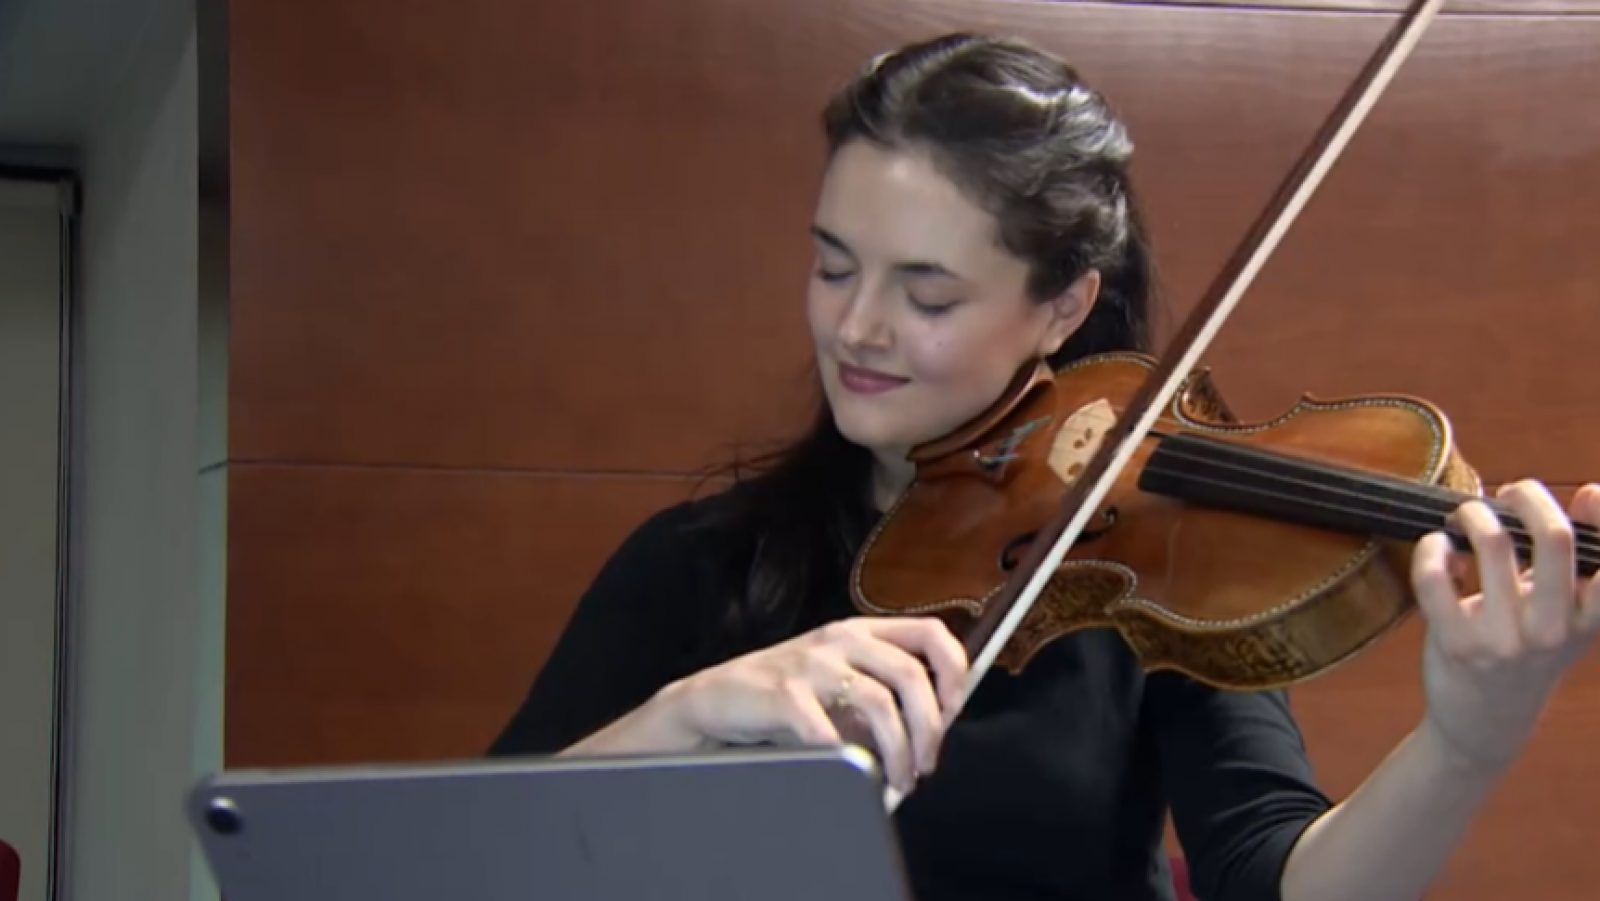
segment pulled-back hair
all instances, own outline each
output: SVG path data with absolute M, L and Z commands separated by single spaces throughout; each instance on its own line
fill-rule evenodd
M 1101 274 L 1101 293 L 1084 324 L 1049 361 L 1057 367 L 1099 352 L 1148 350 L 1153 277 L 1146 231 L 1128 178 L 1133 143 L 1107 102 L 1060 59 L 1018 39 L 954 33 L 876 57 L 827 103 L 821 118 L 829 155 L 854 141 L 927 153 L 941 172 L 996 218 L 1003 247 L 1030 267 L 1026 290 L 1036 302 L 1051 301 L 1092 268 Z M 840 434 L 824 397 L 808 432 L 786 448 L 727 468 L 739 481 L 718 521 L 734 539 L 723 544 L 726 583 L 732 586 L 725 654 L 762 646 L 819 623 L 851 562 L 870 525 L 871 454 Z

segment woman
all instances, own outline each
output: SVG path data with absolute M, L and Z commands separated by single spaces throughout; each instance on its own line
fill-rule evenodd
M 1146 674 L 1114 633 L 1084 633 L 1049 646 L 1019 678 L 994 670 L 960 710 L 963 648 L 937 620 L 872 620 L 854 615 L 844 581 L 855 550 L 877 514 L 910 480 L 906 449 L 949 432 L 995 402 L 1019 367 L 1042 356 L 1057 366 L 1095 352 L 1146 349 L 1151 285 L 1149 251 L 1127 176 L 1132 144 L 1105 102 L 1060 61 L 1017 41 L 956 34 L 878 58 L 826 107 L 829 159 L 813 221 L 817 260 L 806 301 L 825 404 L 809 435 L 727 492 L 657 513 L 627 539 L 583 598 L 555 651 L 493 751 L 497 754 L 668 753 L 733 743 L 836 743 L 847 714 L 864 719 L 894 784 L 914 790 L 895 816 L 917 898 L 1161 899 L 1173 896 L 1161 843 L 1165 812 L 1171 811 L 1201 898 L 1414 901 L 1436 875 L 1490 789 L 1526 739 L 1550 691 L 1600 626 L 1600 586 L 1574 581 L 1573 525 L 1542 487 L 1523 483 L 1503 495 L 1536 537 L 1536 572 L 1520 583 L 1504 530 L 1482 504 L 1465 505 L 1458 520 L 1474 544 L 1485 596 L 1458 598 L 1449 543 L 1434 535 L 1417 545 L 1413 580 L 1430 627 L 1424 664 L 1428 715 L 1356 794 L 1335 805 L 1315 787 L 1296 725 L 1282 693 L 1221 693 L 1171 673 Z M 1600 521 L 1600 486 L 1580 491 L 1573 510 L 1588 522 Z

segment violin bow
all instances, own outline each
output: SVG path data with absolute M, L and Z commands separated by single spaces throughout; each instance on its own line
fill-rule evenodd
M 964 697 L 969 697 L 1026 616 L 1140 444 L 1194 367 L 1256 276 L 1416 45 L 1444 0 L 1413 0 L 1320 129 L 1179 331 L 1155 370 L 1150 374 L 1063 499 L 1061 513 L 1031 544 L 1022 562 L 965 637 L 970 663 Z

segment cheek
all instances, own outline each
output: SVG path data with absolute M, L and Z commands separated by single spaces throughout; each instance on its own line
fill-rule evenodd
M 1019 351 L 1015 337 L 1008 334 L 976 334 L 969 330 L 949 329 L 942 333 L 937 330 L 904 344 L 904 360 L 917 385 L 916 404 L 919 418 L 929 432 L 922 440 L 942 435 L 981 414 L 999 399 L 1026 358 L 1026 352 Z
M 905 351 L 907 364 L 913 378 L 931 387 L 951 392 L 964 398 L 997 390 L 993 385 L 998 381 L 1001 389 L 1008 383 L 1021 361 L 1016 359 L 1015 349 L 999 337 L 954 329 L 932 329 L 907 344 Z

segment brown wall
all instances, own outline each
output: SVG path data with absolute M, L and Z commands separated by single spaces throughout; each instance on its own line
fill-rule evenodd
M 828 91 L 873 52 L 956 26 L 1018 31 L 1066 54 L 1123 108 L 1141 145 L 1140 172 L 1175 313 L 1186 310 L 1388 26 L 1401 2 L 1291 2 L 1300 12 L 1208 6 L 919 0 L 753 4 L 747 0 L 617 0 L 608 4 L 338 0 L 234 0 L 230 7 L 232 365 L 230 399 L 227 758 L 230 767 L 474 756 L 516 705 L 587 580 L 616 542 L 648 512 L 689 492 L 691 475 L 731 441 L 774 435 L 794 419 L 806 359 L 800 299 L 810 250 L 805 232 L 819 161 L 815 114 Z M 1212 362 L 1241 413 L 1269 416 L 1305 393 L 1407 392 L 1439 401 L 1453 416 L 1465 451 L 1491 482 L 1532 475 L 1567 486 L 1600 476 L 1594 346 L 1600 330 L 1600 204 L 1600 80 L 1598 3 L 1510 2 L 1460 2 L 1438 21 L 1218 342 Z M 1536 745 L 1455 862 L 1439 898 L 1587 898 L 1600 866 L 1581 837 L 1600 818 L 1600 783 L 1587 769 L 1600 728 L 1586 709 L 1600 701 L 1600 661 L 1587 662 L 1559 697 Z M 1348 792 L 1421 714 L 1417 624 L 1296 698 L 1328 789 Z

